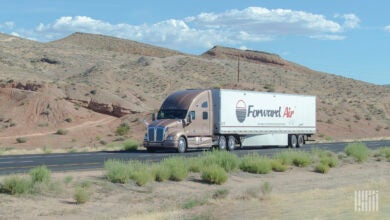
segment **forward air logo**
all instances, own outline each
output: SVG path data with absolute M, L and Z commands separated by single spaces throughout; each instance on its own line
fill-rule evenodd
M 246 117 L 246 104 L 243 100 L 239 100 L 236 105 L 236 114 L 237 120 L 241 123 L 245 121 Z
M 236 105 L 236 114 L 237 120 L 241 123 L 245 122 L 246 117 L 259 118 L 291 118 L 294 116 L 295 112 L 292 108 L 287 106 L 283 108 L 280 105 L 278 108 L 272 109 L 256 109 L 254 105 L 249 105 L 247 109 L 246 103 L 242 100 L 239 100 Z

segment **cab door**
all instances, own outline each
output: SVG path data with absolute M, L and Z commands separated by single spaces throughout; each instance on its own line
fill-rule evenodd
M 189 146 L 193 145 L 194 146 L 207 146 L 211 145 L 212 125 L 212 117 L 211 113 L 212 108 L 211 97 L 211 91 L 207 90 L 200 94 L 194 101 L 191 105 L 188 114 L 191 118 L 191 122 L 185 127 L 186 135 L 187 133 L 188 142 Z

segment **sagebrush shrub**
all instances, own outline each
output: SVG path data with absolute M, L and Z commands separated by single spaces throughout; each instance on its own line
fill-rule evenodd
M 226 172 L 230 172 L 234 170 L 239 167 L 240 161 L 240 160 L 237 155 L 231 153 L 227 151 L 213 150 L 214 151 L 204 153 L 203 158 L 203 165 L 205 166 L 209 166 L 215 164 L 216 164 L 224 169 L 225 169 Z
M 122 136 L 126 135 L 129 131 L 130 130 L 130 126 L 126 123 L 121 123 L 117 128 L 115 132 L 117 135 Z
M 251 153 L 253 154 L 246 155 L 242 158 L 240 166 L 240 169 L 246 172 L 254 173 L 259 174 L 266 174 L 270 172 L 272 168 L 270 159 L 265 157 L 261 157 L 256 153 Z
M 367 160 L 369 155 L 369 150 L 365 144 L 361 142 L 356 142 L 354 143 L 350 143 L 346 146 L 345 151 L 348 156 L 352 156 L 358 162 L 363 162 Z
M 130 139 L 126 141 L 123 144 L 123 150 L 128 151 L 133 150 L 137 150 L 139 146 L 139 143 L 137 141 Z
M 169 157 L 171 158 L 166 158 L 161 162 L 163 165 L 168 167 L 170 171 L 170 175 L 169 179 L 173 181 L 181 181 L 188 177 L 188 172 L 189 172 L 186 159 L 182 157 Z
M 215 184 L 221 184 L 227 181 L 227 174 L 224 168 L 221 167 L 215 164 L 213 165 L 206 167 L 203 168 L 201 178 L 202 176 L 202 180 L 208 183 Z
M 82 187 L 77 187 L 75 190 L 75 192 L 73 196 L 77 204 L 83 204 L 87 202 L 88 201 L 90 196 L 88 190 L 86 188 Z
M 326 173 L 328 172 L 330 168 L 328 164 L 322 163 L 320 162 L 315 166 L 314 171 L 320 173 Z
M 51 172 L 45 165 L 34 168 L 29 171 L 29 175 L 30 173 L 32 183 L 43 182 L 49 182 L 51 178 Z
M 33 184 L 32 184 L 31 180 L 17 176 L 12 176 L 4 179 L 1 185 L 1 191 L 5 193 L 8 193 L 12 195 L 18 195 L 27 193 L 31 192 Z

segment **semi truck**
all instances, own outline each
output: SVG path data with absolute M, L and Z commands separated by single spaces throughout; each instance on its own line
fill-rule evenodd
M 160 149 L 170 148 L 182 153 L 192 148 L 201 148 L 216 147 L 222 150 L 231 150 L 248 146 L 288 146 L 294 148 L 303 146 L 316 131 L 316 97 L 314 96 L 259 92 L 253 91 L 218 89 L 189 89 L 177 91 L 169 95 L 163 102 L 157 114 L 152 113 L 152 122 L 147 127 L 143 145 L 150 152 Z

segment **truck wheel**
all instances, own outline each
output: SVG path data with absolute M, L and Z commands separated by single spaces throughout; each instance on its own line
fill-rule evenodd
M 229 151 L 233 151 L 235 148 L 236 141 L 234 136 L 228 136 L 227 148 Z
M 289 147 L 296 148 L 297 146 L 297 136 L 295 135 L 290 135 L 289 138 Z
M 226 140 L 225 136 L 221 136 L 219 137 L 218 146 L 219 150 L 226 150 Z
M 180 137 L 178 142 L 178 146 L 177 151 L 178 153 L 182 153 L 186 152 L 187 148 L 187 143 L 184 137 Z
M 297 144 L 298 149 L 299 147 L 303 147 L 304 143 L 304 136 L 302 135 L 298 135 Z

